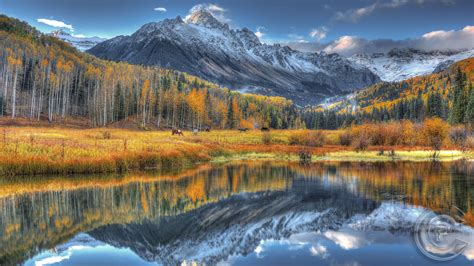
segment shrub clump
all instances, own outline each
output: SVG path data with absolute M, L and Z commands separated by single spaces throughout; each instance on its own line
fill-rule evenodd
M 432 118 L 430 119 L 426 119 L 423 124 L 422 133 L 427 145 L 431 146 L 435 152 L 434 151 L 433 157 L 436 157 L 436 151 L 441 150 L 443 143 L 446 138 L 448 134 L 448 129 L 449 127 L 446 122 L 439 118 Z
M 452 143 L 463 150 L 466 148 L 468 135 L 468 130 L 463 126 L 454 126 L 456 127 L 452 127 L 449 132 L 449 138 Z
M 270 132 L 264 132 L 262 135 L 262 143 L 266 145 L 270 145 L 272 142 L 272 140 Z
M 352 142 L 352 136 L 350 131 L 349 130 L 345 130 L 344 132 L 339 135 L 339 144 L 343 146 L 350 146 Z
M 320 131 L 303 131 L 291 135 L 289 139 L 289 144 L 292 145 L 301 145 L 315 147 L 322 147 L 325 143 L 325 138 L 324 134 Z
M 103 131 L 102 133 L 103 139 L 111 139 L 111 132 L 109 131 Z
M 362 134 L 354 138 L 352 142 L 353 147 L 356 152 L 357 150 L 357 152 L 366 150 L 369 146 L 369 141 L 370 141 L 366 136 Z

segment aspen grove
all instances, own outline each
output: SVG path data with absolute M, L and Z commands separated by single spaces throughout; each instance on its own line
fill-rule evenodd
M 112 62 L 98 59 L 86 53 L 80 52 L 60 40 L 41 33 L 24 22 L 4 16 L 0 16 L 0 116 L 14 118 L 21 117 L 38 120 L 46 118 L 49 122 L 64 121 L 71 117 L 88 117 L 91 126 L 104 126 L 122 120 L 132 120 L 143 126 L 153 124 L 159 127 L 188 128 L 200 128 L 205 127 L 229 128 L 267 126 L 274 128 L 289 128 L 298 126 L 299 114 L 291 101 L 281 97 L 273 97 L 238 93 L 190 75 L 176 71 L 154 67 Z

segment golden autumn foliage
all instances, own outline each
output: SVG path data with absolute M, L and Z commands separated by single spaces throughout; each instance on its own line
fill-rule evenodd
M 435 151 L 439 151 L 442 147 L 443 144 L 447 137 L 448 133 L 449 126 L 446 122 L 439 118 L 433 118 L 429 119 L 426 119 L 423 124 L 422 134 L 425 140 L 427 145 L 431 146 Z
M 366 123 L 359 125 L 354 125 L 341 132 L 339 136 L 340 144 L 345 145 L 358 144 L 359 140 L 367 142 L 365 146 L 367 149 L 367 145 L 378 146 L 398 147 L 403 146 L 422 146 L 429 147 L 435 150 L 440 150 L 443 144 L 448 144 L 447 133 L 448 135 L 449 126 L 446 122 L 439 118 L 430 118 L 425 120 L 422 124 L 414 124 L 413 122 L 406 120 L 381 123 Z M 456 145 L 456 142 L 450 145 Z
M 156 127 L 161 128 L 237 128 L 241 120 L 251 120 L 277 128 L 293 128 L 296 112 L 292 102 L 283 98 L 239 93 L 222 88 L 218 85 L 181 72 L 157 67 L 140 66 L 97 59 L 89 54 L 80 52 L 67 44 L 53 37 L 42 34 L 25 23 L 1 15 L 0 33 L 0 84 L 4 88 L 0 94 L 0 116 L 22 117 L 40 121 L 46 119 L 50 122 L 64 122 L 78 118 L 88 118 L 91 126 L 105 126 L 115 123 L 132 120 L 140 124 L 142 128 Z
M 427 75 L 415 77 L 391 85 L 389 89 L 386 83 L 380 83 L 372 86 L 357 93 L 356 99 L 361 108 L 361 111 L 370 113 L 375 109 L 390 109 L 403 100 L 408 100 L 416 98 L 420 93 L 422 96 L 422 100 L 426 103 L 429 93 L 439 92 L 445 100 L 447 99 L 454 86 L 453 77 L 458 70 L 458 69 L 465 73 L 467 78 L 467 83 L 471 84 L 474 83 L 474 58 L 468 58 L 456 63 L 446 71 Z

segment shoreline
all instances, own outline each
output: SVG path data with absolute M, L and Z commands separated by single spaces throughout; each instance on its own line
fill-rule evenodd
M 443 150 L 439 151 L 440 154 L 435 158 L 431 157 L 434 151 L 428 150 L 414 150 L 410 151 L 400 150 L 395 150 L 395 156 L 383 155 L 378 155 L 376 151 L 363 151 L 357 152 L 348 150 L 344 151 L 329 152 L 324 155 L 314 155 L 311 160 L 311 162 L 378 162 L 401 161 L 423 162 L 426 161 L 440 161 L 445 162 L 461 160 L 474 160 L 474 154 L 472 151 L 464 152 L 456 150 Z M 294 154 L 268 153 L 263 153 L 253 152 L 251 153 L 239 154 L 232 156 L 221 156 L 211 159 L 210 163 L 215 162 L 222 163 L 236 161 L 290 161 L 295 162 L 299 161 L 298 155 Z

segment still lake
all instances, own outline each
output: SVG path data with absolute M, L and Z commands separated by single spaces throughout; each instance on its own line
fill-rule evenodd
M 415 245 L 413 230 L 417 220 L 423 213 L 443 213 L 460 218 L 463 228 L 470 231 L 474 223 L 474 163 L 465 161 L 452 162 L 378 162 L 368 163 L 334 162 L 315 163 L 303 166 L 297 163 L 279 162 L 247 162 L 201 165 L 194 169 L 163 173 L 139 173 L 115 176 L 44 177 L 4 179 L 0 182 L 0 265 L 187 265 L 191 264 L 222 265 L 474 265 L 474 246 L 468 244 L 456 258 L 443 263 L 426 257 Z

